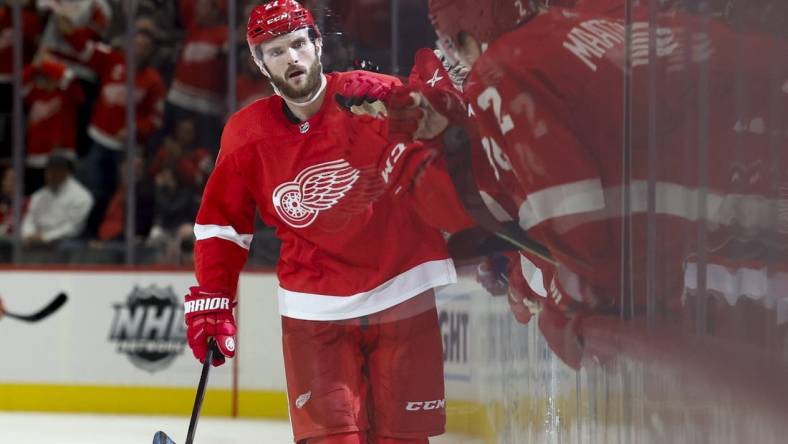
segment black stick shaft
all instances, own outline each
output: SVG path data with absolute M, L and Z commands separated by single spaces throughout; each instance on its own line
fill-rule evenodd
M 208 381 L 209 373 L 211 365 L 214 355 L 214 351 L 216 347 L 214 338 L 209 339 L 207 354 L 203 366 L 199 382 L 191 417 L 186 442 L 186 444 L 193 444 L 194 437 L 202 406 Z

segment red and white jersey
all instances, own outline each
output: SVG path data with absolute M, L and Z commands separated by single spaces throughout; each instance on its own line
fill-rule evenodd
M 92 40 L 101 40 L 109 28 L 112 17 L 112 9 L 106 0 L 44 0 L 38 2 L 37 8 L 42 11 L 51 10 L 53 18 L 57 14 L 68 18 L 74 26 L 72 34 L 81 36 L 81 38 Z M 41 46 L 47 49 L 50 55 L 66 65 L 75 73 L 78 78 L 94 82 L 98 79 L 96 74 L 86 63 L 87 55 L 84 51 L 85 47 L 79 48 L 72 45 L 69 37 L 62 34 L 57 24 L 57 20 L 48 20 L 41 36 Z
M 678 15 L 662 16 L 658 19 L 655 77 L 649 77 L 648 23 L 638 10 L 633 25 L 631 134 L 632 164 L 630 187 L 624 187 L 623 169 L 625 28 L 623 22 L 609 16 L 552 7 L 514 31 L 494 41 L 474 65 L 465 87 L 465 95 L 479 125 L 482 149 L 496 177 L 517 208 L 516 221 L 533 238 L 547 247 L 564 268 L 557 273 L 561 290 L 577 301 L 590 304 L 614 302 L 619 295 L 623 201 L 627 189 L 632 216 L 632 240 L 637 247 L 632 260 L 637 289 L 645 272 L 646 216 L 650 194 L 656 215 L 662 276 L 680 276 L 687 240 L 696 233 L 694 223 L 704 215 L 696 208 L 702 188 L 698 178 L 698 81 L 703 66 L 710 68 L 705 104 L 709 106 L 709 170 L 705 217 L 711 230 L 743 222 L 736 214 L 745 196 L 736 195 L 731 179 L 737 142 L 750 148 L 743 160 L 765 158 L 769 129 L 786 123 L 770 119 L 762 105 L 769 103 L 771 81 L 759 76 L 769 72 L 768 58 L 754 54 L 779 54 L 778 42 L 730 33 L 724 25 L 712 22 L 704 34 L 699 19 Z M 748 68 L 747 94 L 759 98 L 746 116 L 723 111 L 736 109 L 734 90 L 736 68 Z M 657 127 L 656 162 L 648 159 L 650 102 L 655 105 Z M 655 78 L 656 103 L 648 98 L 649 80 Z M 759 47 L 760 51 L 736 51 L 742 47 Z
M 377 161 L 391 150 L 387 138 L 387 121 L 369 116 L 354 116 L 341 109 L 333 99 L 349 73 L 328 74 L 324 103 L 318 113 L 303 123 L 292 123 L 285 114 L 283 98 L 275 96 L 257 101 L 233 115 L 225 127 L 216 166 L 207 183 L 195 227 L 195 261 L 197 278 L 201 287 L 235 292 L 238 275 L 245 262 L 254 229 L 254 215 L 256 209 L 266 224 L 275 227 L 282 244 L 277 270 L 280 286 L 278 291 L 280 312 L 283 316 L 315 320 L 347 319 L 378 312 L 402 302 L 428 289 L 455 282 L 456 276 L 452 261 L 448 258 L 441 232 L 427 225 L 412 209 L 408 196 L 397 199 L 387 193 L 379 197 L 369 186 L 371 177 L 377 178 Z
M 35 168 L 44 168 L 51 152 L 57 149 L 69 151 L 76 158 L 76 112 L 84 97 L 81 87 L 73 80 L 74 74 L 63 65 L 49 61 L 44 61 L 39 69 L 30 66 L 25 71 L 24 99 L 27 112 L 26 149 L 27 147 L 26 165 Z M 45 76 L 58 87 L 50 89 L 42 87 L 34 80 L 34 76 Z
M 124 140 L 122 133 L 126 126 L 126 103 L 127 93 L 125 56 L 122 52 L 115 50 L 104 44 L 90 41 L 83 43 L 87 65 L 99 75 L 101 85 L 100 94 L 94 107 L 88 132 L 92 139 L 108 148 L 120 150 L 123 146 Z M 138 139 L 143 140 L 160 128 L 163 122 L 164 100 L 166 88 L 160 74 L 152 67 L 148 66 L 139 68 L 136 74 L 134 98 L 136 103 L 136 128 Z M 76 47 L 81 47 L 76 40 L 72 39 Z
M 227 26 L 200 27 L 195 25 L 187 30 L 187 35 L 176 68 L 174 79 L 167 97 L 168 101 L 178 106 L 198 113 L 214 115 L 223 115 L 225 107 L 225 100 L 224 96 L 227 84 L 226 49 L 228 35 Z

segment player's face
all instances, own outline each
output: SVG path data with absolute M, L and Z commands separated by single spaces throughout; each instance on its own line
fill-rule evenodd
M 461 32 L 457 39 L 452 38 L 445 35 L 436 30 L 438 35 L 438 39 L 436 44 L 439 49 L 444 55 L 452 66 L 460 64 L 469 70 L 481 54 L 481 48 L 478 42 L 474 37 L 467 33 Z
M 458 56 L 462 64 L 470 68 L 482 54 L 481 46 L 477 39 L 468 33 L 462 32 L 459 37 Z
M 261 44 L 261 50 L 264 63 L 268 70 L 274 85 L 287 96 L 293 99 L 298 99 L 307 97 L 320 86 L 320 76 L 322 68 L 319 58 L 317 47 L 310 38 L 307 29 L 301 29 Z

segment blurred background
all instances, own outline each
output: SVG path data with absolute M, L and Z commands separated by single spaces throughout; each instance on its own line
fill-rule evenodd
M 185 344 L 180 298 L 192 282 L 193 219 L 215 158 L 223 124 L 232 112 L 273 92 L 250 58 L 244 35 L 251 0 L 0 0 L 0 295 L 7 310 L 33 312 L 61 291 L 70 296 L 66 307 L 38 325 L 0 320 L 0 442 L 105 442 L 115 427 L 139 442 L 163 426 L 185 429 L 199 370 Z M 680 174 L 700 190 L 684 203 L 698 214 L 718 195 L 711 189 L 718 176 L 730 181 L 722 198 L 735 197 L 723 229 L 700 218 L 689 230 L 676 231 L 653 218 L 660 203 L 644 202 L 645 221 L 623 211 L 621 281 L 644 278 L 644 285 L 622 285 L 618 312 L 585 320 L 584 353 L 570 366 L 544 338 L 538 322 L 518 323 L 504 297 L 479 283 L 477 259 L 460 262 L 460 283 L 438 292 L 447 386 L 448 435 L 439 443 L 783 443 L 788 429 L 788 115 L 788 52 L 769 55 L 754 65 L 750 48 L 739 44 L 725 84 L 735 109 L 714 108 L 717 76 L 708 69 L 686 70 L 688 87 L 677 101 L 656 100 L 674 85 L 659 76 L 668 59 L 656 59 L 657 35 L 629 34 L 631 57 L 647 57 L 654 69 L 624 72 L 620 86 L 625 103 L 613 107 L 611 119 L 623 120 L 620 151 L 624 169 L 636 164 L 658 176 L 663 135 L 673 128 L 655 116 L 679 112 L 696 129 L 670 142 L 682 157 Z M 213 374 L 204 414 L 227 420 L 214 427 L 238 431 L 231 442 L 289 442 L 275 274 L 279 245 L 271 230 L 259 222 L 239 291 L 239 357 Z M 324 70 L 370 69 L 407 77 L 417 48 L 435 46 L 425 0 L 306 0 L 324 35 Z M 654 12 L 647 26 L 659 28 L 658 13 L 685 12 L 699 18 L 683 38 L 692 39 L 719 23 L 742 35 L 755 35 L 785 49 L 788 20 L 785 0 L 633 0 L 617 2 L 569 1 L 573 7 L 617 3 L 617 20 L 630 25 L 629 8 L 646 5 Z M 738 117 L 730 147 L 734 163 L 715 163 L 717 117 L 733 113 Z M 684 253 L 678 268 L 659 255 L 660 244 L 681 243 Z M 769 138 L 757 151 L 748 143 L 752 135 Z M 48 187 L 62 187 L 70 198 L 54 199 Z M 200 442 L 227 442 L 211 436 L 211 419 Z M 650 118 L 639 124 L 632 109 L 644 110 Z

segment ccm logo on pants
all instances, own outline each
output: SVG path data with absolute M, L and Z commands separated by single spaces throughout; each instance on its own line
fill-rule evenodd
M 406 406 L 406 410 L 410 411 L 433 410 L 443 408 L 445 407 L 445 399 L 440 399 L 442 400 L 408 402 Z

